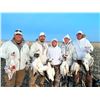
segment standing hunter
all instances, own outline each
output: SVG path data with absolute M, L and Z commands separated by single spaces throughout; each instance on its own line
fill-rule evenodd
M 62 43 L 61 48 L 63 60 L 65 60 L 68 65 L 68 72 L 72 73 L 71 72 L 71 67 L 73 63 L 73 60 L 75 60 L 77 56 L 76 53 L 75 49 L 70 36 L 68 33 L 65 37 L 64 35 L 63 41 L 63 45 Z M 69 84 L 68 79 L 69 79 L 68 76 L 65 76 L 64 79 L 62 77 L 62 80 L 66 80 L 62 82 L 64 83 L 62 84 L 67 84 L 68 85 Z
M 30 56 L 34 61 L 34 57 L 37 55 L 40 57 L 42 64 L 46 64 L 47 58 L 47 53 L 48 47 L 47 43 L 45 43 L 46 36 L 44 32 L 41 32 L 39 35 L 39 36 L 36 42 L 32 44 L 31 48 L 30 49 Z M 36 85 L 36 80 L 38 76 L 38 73 L 33 74 L 33 70 L 31 67 L 30 73 L 30 77 L 29 86 L 31 87 L 35 87 Z M 45 76 L 41 74 L 39 74 L 40 80 L 39 85 L 40 87 L 44 87 Z
M 92 55 L 91 57 L 91 53 L 92 53 L 94 48 L 93 47 L 89 40 L 87 39 L 85 35 L 82 31 L 78 31 L 76 35 L 76 39 L 77 37 L 76 41 L 73 42 L 75 48 L 77 53 L 77 61 L 80 65 L 80 62 L 84 67 L 84 69 L 86 73 L 86 82 L 85 82 L 87 87 L 91 87 L 92 85 L 92 75 L 91 68 L 93 64 L 94 61 Z
M 22 31 L 18 29 L 18 30 L 15 31 L 13 39 L 4 43 L 1 47 L 0 49 L 1 55 L 0 54 L 1 58 L 5 59 L 6 64 L 5 65 L 4 67 L 3 65 L 5 73 L 4 74 L 4 78 L 5 86 L 8 87 L 14 87 L 14 86 L 18 87 L 22 86 L 22 83 L 24 79 L 25 75 L 25 70 L 27 66 L 28 68 L 29 58 L 29 48 L 27 44 L 25 42 L 23 38 L 23 36 Z
M 77 55 L 76 56 L 76 52 L 71 39 L 68 33 L 64 38 L 63 40 L 63 44 L 61 45 L 62 55 L 64 59 L 65 57 L 69 67 L 69 71 L 72 64 L 73 59 L 75 59 Z

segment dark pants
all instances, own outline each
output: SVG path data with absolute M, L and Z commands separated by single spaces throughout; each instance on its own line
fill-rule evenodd
M 33 75 L 33 70 L 29 69 L 29 86 L 32 87 L 36 87 L 35 80 L 36 82 L 37 75 Z
M 52 65 L 53 68 L 54 66 L 55 73 L 53 85 L 55 87 L 59 87 L 60 85 L 60 80 L 61 76 L 60 73 L 60 65 Z
M 17 71 L 13 74 L 13 76 L 11 80 L 9 80 L 8 75 L 6 72 L 4 76 L 5 86 L 8 87 L 14 87 L 14 86 L 18 87 L 22 86 L 23 81 L 25 76 L 25 69 Z
M 91 68 L 88 72 L 86 69 L 84 65 L 81 60 L 78 60 L 77 63 L 82 67 L 84 67 L 80 69 L 83 70 L 84 70 L 86 74 L 85 75 L 85 79 L 84 79 L 86 87 L 87 86 L 88 87 L 92 87 L 92 77 Z M 78 73 L 75 77 L 76 79 L 74 80 L 78 81 L 75 83 L 78 83 L 80 78 L 81 77 L 79 73 L 80 73 L 79 71 Z
M 44 87 L 45 76 L 41 75 L 37 72 L 37 73 L 33 75 L 33 70 L 30 69 L 29 72 L 29 78 L 30 76 L 29 85 L 31 87 L 36 87 L 36 81 L 39 76 L 39 84 L 37 84 L 41 87 Z

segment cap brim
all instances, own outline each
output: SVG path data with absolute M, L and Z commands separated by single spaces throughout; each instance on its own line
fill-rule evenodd
M 77 33 L 76 35 L 80 34 L 83 35 L 83 33 Z
M 15 32 L 14 35 L 18 35 L 16 34 L 22 35 L 22 33 L 20 32 Z
M 39 35 L 40 38 L 40 36 L 44 36 L 47 37 L 44 35 Z

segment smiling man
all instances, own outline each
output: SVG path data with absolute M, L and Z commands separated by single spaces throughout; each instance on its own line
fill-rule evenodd
M 2 45 L 0 49 L 1 51 L 1 58 L 4 58 L 6 62 L 6 66 L 3 66 L 5 71 L 4 79 L 5 83 L 5 86 L 9 86 L 9 87 L 13 86 L 17 86 L 18 87 L 22 86 L 22 83 L 25 76 L 25 68 L 28 64 L 29 60 L 29 48 L 27 44 L 25 42 L 23 38 L 23 35 L 21 30 L 16 30 L 14 34 L 14 36 L 12 40 L 6 42 Z
M 44 32 L 41 32 L 39 35 L 37 40 L 35 41 L 37 42 L 32 43 L 32 45 L 30 49 L 30 56 L 33 60 L 36 56 L 40 57 L 42 64 L 45 65 L 46 64 L 47 56 L 48 45 L 47 44 L 45 41 L 46 40 L 46 36 Z M 33 74 L 33 69 L 34 71 L 33 67 L 30 71 L 30 77 L 29 86 L 31 87 L 35 87 L 36 85 L 36 80 L 38 76 L 38 74 Z M 40 75 L 40 80 L 39 85 L 40 87 L 44 87 L 45 75 L 41 75 L 40 73 L 39 77 Z

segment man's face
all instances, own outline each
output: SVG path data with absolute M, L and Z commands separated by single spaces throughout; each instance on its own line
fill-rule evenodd
M 14 37 L 16 43 L 21 43 L 22 42 L 22 38 L 23 38 L 21 34 L 16 34 Z
M 64 43 L 66 44 L 71 40 L 69 38 L 64 38 Z
M 78 40 L 81 40 L 83 37 L 84 36 L 80 33 L 79 32 L 76 36 Z
M 52 46 L 55 47 L 57 46 L 58 42 L 55 40 L 52 41 Z
M 39 40 L 40 42 L 44 42 L 46 37 L 44 35 L 40 35 L 42 36 L 39 36 Z

